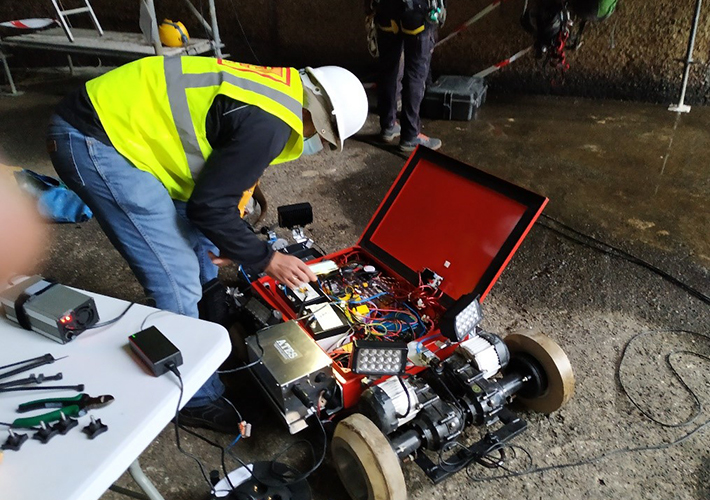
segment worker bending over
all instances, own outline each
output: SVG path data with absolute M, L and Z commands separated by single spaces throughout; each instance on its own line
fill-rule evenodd
M 265 274 L 293 288 L 316 279 L 308 267 L 297 258 L 274 251 L 256 236 L 241 217 L 254 187 L 267 166 L 287 162 L 323 149 L 321 139 L 340 151 L 344 140 L 359 131 L 367 117 L 367 99 L 361 82 L 349 71 L 338 67 L 296 69 L 257 66 L 204 57 L 153 57 L 132 62 L 94 79 L 62 101 L 50 121 L 47 147 L 58 175 L 89 205 L 110 241 L 124 257 L 149 296 L 155 299 L 158 308 L 197 318 L 203 284 L 217 277 L 217 264 L 233 261 Z M 215 373 L 181 411 L 181 423 L 234 433 L 238 431 L 237 416 L 223 397 L 224 386 Z

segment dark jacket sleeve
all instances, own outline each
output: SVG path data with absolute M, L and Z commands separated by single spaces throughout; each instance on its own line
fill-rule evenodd
M 211 108 L 207 118 L 207 138 L 213 150 L 197 180 L 195 188 L 187 204 L 187 214 L 192 223 L 204 233 L 221 252 L 220 256 L 227 258 L 260 272 L 268 265 L 273 254 L 271 248 L 254 234 L 240 216 L 238 205 L 244 191 L 253 186 L 261 176 L 268 165 L 281 153 L 291 134 L 291 128 L 279 119 L 255 106 L 245 104 L 220 96 Z

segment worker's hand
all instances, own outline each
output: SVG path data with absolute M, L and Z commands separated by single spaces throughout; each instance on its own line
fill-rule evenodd
M 275 252 L 272 259 L 265 269 L 266 274 L 272 278 L 288 286 L 293 289 L 297 289 L 310 282 L 317 281 L 317 277 L 304 262 L 293 256 L 283 254 L 279 252 Z
M 5 172 L 5 167 L 0 164 L 0 221 L 0 290 L 13 275 L 30 273 L 36 268 L 42 258 L 47 245 L 47 224 L 42 220 L 37 211 L 33 200 L 22 193 L 11 176 Z
M 213 264 L 219 267 L 223 267 L 229 265 L 233 263 L 232 260 L 225 258 L 219 257 L 214 254 L 210 251 L 208 251 L 208 254 Z

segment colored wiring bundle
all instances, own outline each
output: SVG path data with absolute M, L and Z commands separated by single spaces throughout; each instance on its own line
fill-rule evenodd
M 391 282 L 382 279 L 382 275 L 373 266 L 365 265 L 358 261 L 351 261 L 340 267 L 339 273 L 323 280 L 320 284 L 323 291 L 332 303 L 341 308 L 349 320 L 353 337 L 362 339 L 392 341 L 410 341 L 424 334 L 427 328 L 416 311 L 403 300 L 401 292 L 397 291 L 391 286 Z
M 428 283 L 420 276 L 418 286 L 392 276 L 388 276 L 366 260 L 355 250 L 335 260 L 339 270 L 319 279 L 320 289 L 329 300 L 328 305 L 336 306 L 343 312 L 351 327 L 328 351 L 333 361 L 344 367 L 348 366 L 352 352 L 352 340 L 371 340 L 389 342 L 409 342 L 424 338 L 435 329 L 437 320 L 444 310 L 439 301 L 443 294 L 440 290 Z M 313 305 L 310 313 L 296 319 L 304 319 L 312 316 L 318 312 L 318 305 Z

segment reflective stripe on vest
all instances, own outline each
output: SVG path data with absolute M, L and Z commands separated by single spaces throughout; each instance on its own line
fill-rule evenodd
M 213 87 L 226 82 L 239 88 L 259 94 L 280 103 L 295 115 L 301 115 L 303 107 L 302 103 L 274 89 L 262 84 L 224 72 L 187 74 L 183 73 L 182 62 L 180 58 L 165 58 L 164 64 L 168 97 L 173 118 L 194 180 L 199 174 L 204 164 L 205 159 L 200 148 L 187 101 L 186 89 L 190 88 Z
M 212 150 L 206 138 L 206 117 L 215 97 L 221 94 L 260 108 L 282 120 L 291 127 L 292 133 L 286 146 L 272 164 L 293 160 L 301 156 L 303 145 L 302 104 L 303 92 L 298 72 L 293 68 L 277 68 L 261 67 L 202 57 L 186 56 L 172 58 L 148 57 L 123 66 L 87 83 L 87 91 L 102 124 L 114 147 L 137 167 L 153 174 L 163 183 L 174 199 L 188 200 L 194 188 L 194 184 Z

